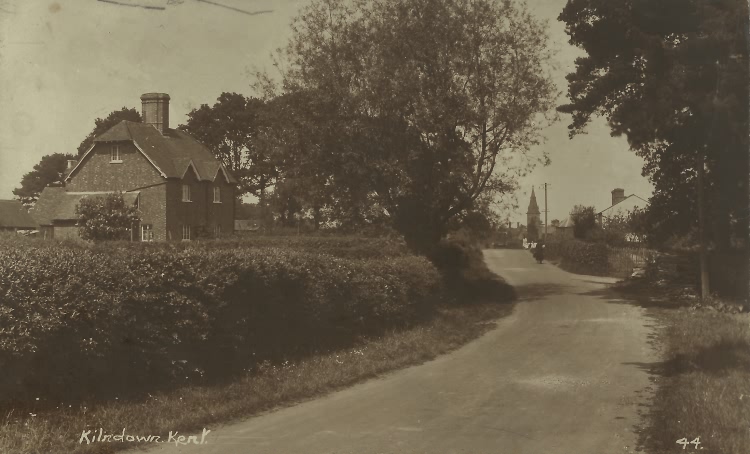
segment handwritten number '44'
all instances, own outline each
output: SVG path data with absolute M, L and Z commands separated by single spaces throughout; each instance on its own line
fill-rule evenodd
M 683 438 L 676 441 L 676 443 L 682 445 L 684 451 L 689 444 L 693 444 L 695 445 L 695 449 L 698 449 L 699 445 L 701 444 L 700 439 L 700 437 L 696 437 L 695 439 L 689 442 L 688 442 L 687 438 Z

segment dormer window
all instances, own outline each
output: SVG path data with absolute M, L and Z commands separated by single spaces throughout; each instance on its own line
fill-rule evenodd
M 221 203 L 221 188 L 217 186 L 213 188 L 213 203 Z
M 192 201 L 191 196 L 191 189 L 190 185 L 186 184 L 183 184 L 182 189 L 182 201 L 185 202 L 190 202 Z
M 111 163 L 122 163 L 120 152 L 119 145 L 112 145 L 111 148 Z

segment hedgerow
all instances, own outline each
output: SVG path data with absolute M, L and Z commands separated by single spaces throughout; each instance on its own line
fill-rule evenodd
M 0 241 L 0 371 L 0 402 L 40 395 L 50 400 L 118 396 L 181 383 L 222 378 L 268 360 L 275 361 L 351 345 L 361 337 L 415 324 L 433 314 L 443 294 L 441 277 L 434 266 L 424 258 L 397 253 L 379 258 L 335 257 L 332 251 L 345 249 L 322 241 L 315 247 L 240 247 L 230 241 L 172 245 L 90 245 L 21 241 Z M 354 255 L 369 256 L 365 246 Z
M 608 261 L 608 252 L 607 245 L 603 243 L 593 243 L 572 239 L 550 242 L 546 243 L 544 250 L 546 258 L 551 259 L 559 259 L 562 268 L 572 272 L 593 275 L 607 275 L 609 266 Z

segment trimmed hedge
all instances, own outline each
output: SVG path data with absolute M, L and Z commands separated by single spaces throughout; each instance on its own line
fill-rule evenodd
M 465 235 L 459 234 L 441 241 L 431 257 L 432 262 L 437 266 L 443 276 L 448 295 L 454 303 L 493 302 L 508 302 L 514 300 L 517 296 L 514 288 L 501 277 L 490 271 L 486 264 L 479 244 Z
M 286 248 L 240 247 L 235 243 L 208 242 L 189 245 L 63 245 L 52 242 L 26 242 L 0 241 L 0 371 L 0 402 L 39 396 L 52 400 L 118 396 L 201 379 L 225 377 L 266 360 L 274 361 L 354 344 L 360 336 L 376 335 L 388 329 L 411 325 L 433 315 L 443 292 L 441 277 L 434 266 L 424 258 L 397 254 L 380 258 L 344 258 Z M 340 250 L 332 241 L 298 249 Z M 354 254 L 367 257 L 369 245 Z
M 556 259 L 561 261 L 560 267 L 568 271 L 575 273 L 602 276 L 608 275 L 609 269 L 607 244 L 603 243 L 591 243 L 573 239 L 569 239 L 564 241 L 550 242 L 546 243 L 544 249 L 545 259 Z

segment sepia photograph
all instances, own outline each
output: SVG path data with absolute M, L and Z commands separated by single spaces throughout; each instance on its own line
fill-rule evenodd
M 750 4 L 749 0 L 0 0 L 0 454 L 750 454 Z

